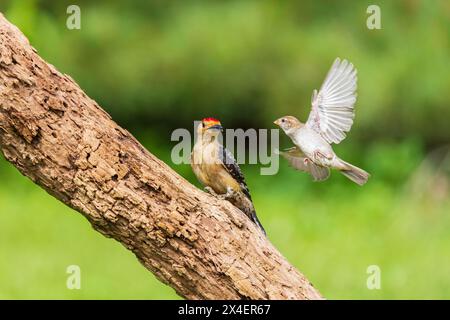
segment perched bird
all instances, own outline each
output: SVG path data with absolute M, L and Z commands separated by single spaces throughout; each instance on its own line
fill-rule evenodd
M 219 138 L 222 128 L 221 124 L 217 119 L 211 118 L 206 118 L 202 120 L 197 129 L 197 140 L 193 148 L 191 156 L 191 166 L 196 177 L 205 188 L 210 193 L 226 199 L 242 211 L 265 233 L 265 231 L 257 217 L 248 188 L 242 173 L 232 154 L 220 143 Z
M 353 65 L 346 60 L 342 61 L 337 57 L 328 73 L 319 91 L 315 90 L 312 95 L 312 109 L 305 124 L 301 123 L 298 119 L 292 116 L 287 116 L 277 119 L 274 123 L 280 127 L 292 140 L 295 146 L 281 153 L 295 169 L 310 173 L 315 181 L 321 181 L 327 179 L 330 174 L 330 168 L 337 169 L 348 178 L 359 185 L 365 184 L 370 176 L 367 172 L 344 161 L 335 154 L 330 144 L 334 143 L 339 144 L 346 136 L 346 132 L 350 131 L 354 117 L 354 105 L 356 100 L 357 72 Z

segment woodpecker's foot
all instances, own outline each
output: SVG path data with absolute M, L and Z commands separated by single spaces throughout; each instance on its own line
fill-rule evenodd
M 235 197 L 235 192 L 231 187 L 227 187 L 227 192 L 224 196 L 224 199 L 231 199 Z
M 217 195 L 213 189 L 211 187 L 207 186 L 205 188 L 204 186 L 205 191 L 213 195 L 217 196 Z

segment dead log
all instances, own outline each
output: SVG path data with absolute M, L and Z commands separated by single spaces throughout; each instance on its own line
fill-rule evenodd
M 191 299 L 321 299 L 320 295 L 303 275 L 290 264 L 285 259 L 243 213 L 226 201 L 220 200 L 196 188 L 145 149 L 129 132 L 118 126 L 98 104 L 87 96 L 69 76 L 62 74 L 39 57 L 23 34 L 0 14 L 0 148 L 5 158 L 22 173 L 53 196 L 85 216 L 97 231 L 120 242 L 135 254 L 140 262 L 163 282 L 175 289 L 180 296 Z

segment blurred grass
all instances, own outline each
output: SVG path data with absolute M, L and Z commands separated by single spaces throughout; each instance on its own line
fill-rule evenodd
M 0 162 L 0 179 L 2 183 L 0 187 L 0 299 L 84 299 L 88 298 L 103 299 L 163 299 L 176 297 L 172 289 L 160 284 L 137 260 L 134 255 L 115 241 L 106 238 L 93 230 L 85 218 L 50 196 L 23 176 L 2 158 Z M 67 275 L 66 268 L 70 265 L 78 265 L 81 269 L 81 290 L 67 290 L 66 285 Z
M 333 173 L 331 179 L 322 183 L 313 183 L 307 175 L 292 170 L 282 160 L 279 174 L 272 176 L 260 176 L 258 166 L 244 166 L 258 214 L 268 233 L 269 238 L 288 260 L 308 276 L 310 281 L 329 299 L 369 299 L 450 298 L 449 252 L 450 244 L 450 203 L 447 189 L 444 197 L 436 202 L 430 197 L 421 197 L 409 188 L 412 173 L 419 169 L 423 156 L 414 143 L 399 145 L 386 145 L 381 149 L 369 150 L 358 164 L 374 174 L 368 184 L 362 188 L 353 184 L 337 173 Z M 12 166 L 0 160 L 0 262 L 0 298 L 129 299 L 156 299 L 177 298 L 173 290 L 160 283 L 140 265 L 135 257 L 119 244 L 96 233 L 82 216 L 65 207 L 18 173 Z M 67 290 L 65 269 L 71 264 L 80 265 L 82 273 L 82 290 Z M 368 290 L 366 286 L 366 268 L 374 264 L 381 268 L 382 290 Z M 170 151 L 150 139 L 144 139 L 148 148 L 171 165 L 169 157 Z M 188 165 L 176 166 L 172 164 L 173 168 L 197 185 Z M 370 161 L 375 158 L 397 159 L 396 164 Z M 397 179 L 392 179 L 394 168 L 402 169 L 397 171 Z M 352 151 L 341 149 L 342 157 Z

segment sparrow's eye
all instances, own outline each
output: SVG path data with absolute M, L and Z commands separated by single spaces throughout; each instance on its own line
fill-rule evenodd
M 280 121 L 283 123 L 286 121 L 284 118 Z

